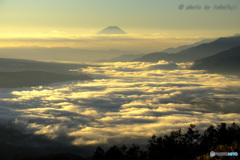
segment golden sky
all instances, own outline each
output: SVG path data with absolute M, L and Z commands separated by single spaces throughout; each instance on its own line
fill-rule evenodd
M 119 1 L 115 0 L 93 0 L 89 1 L 85 0 L 43 0 L 39 1 L 35 0 L 0 0 L 0 19 L 1 23 L 0 30 L 1 43 L 0 47 L 31 47 L 35 46 L 42 47 L 68 47 L 88 49 L 100 49 L 104 50 L 109 49 L 137 50 L 148 51 L 156 51 L 170 47 L 193 43 L 203 39 L 224 36 L 230 36 L 240 32 L 240 24 L 239 17 L 240 11 L 239 4 L 239 0 L 232 0 L 228 1 L 224 0 L 205 0 L 196 2 L 191 0 L 184 0 L 180 1 L 176 0 L 167 1 L 151 0 L 123 0 Z M 96 33 L 106 27 L 115 25 L 119 27 L 128 33 L 128 35 L 122 36 L 106 36 L 97 35 Z M 204 9 L 205 5 L 211 6 L 209 10 Z M 226 9 L 216 9 L 217 6 L 222 6 Z M 196 5 L 203 7 L 199 10 Z M 183 5 L 183 9 L 178 8 Z

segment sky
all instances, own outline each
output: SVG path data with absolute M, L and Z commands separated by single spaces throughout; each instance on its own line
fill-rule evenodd
M 83 48 L 88 49 L 92 48 L 105 50 L 104 49 L 122 48 L 126 50 L 136 50 L 138 43 L 144 41 L 144 44 L 140 43 L 141 45 L 146 47 L 150 45 L 153 50 L 157 50 L 195 42 L 199 41 L 199 39 L 233 35 L 240 32 L 240 23 L 239 19 L 240 9 L 240 0 L 204 0 L 200 1 L 190 0 L 172 0 L 168 1 L 150 0 L 93 0 L 89 1 L 85 0 L 43 0 L 39 1 L 35 0 L 0 0 L 0 16 L 1 26 L 0 37 L 2 45 L 0 47 L 38 46 L 47 47 L 66 46 L 76 48 Z M 102 47 L 110 44 L 112 42 L 106 41 L 107 36 L 100 36 L 95 34 L 107 26 L 118 26 L 129 34 L 124 37 L 115 37 L 119 42 L 115 45 L 113 44 L 112 48 L 108 47 Z M 52 38 L 65 39 L 64 43 L 55 42 L 50 45 L 42 42 L 36 41 L 36 39 L 54 39 Z M 88 39 L 88 45 L 74 42 L 66 44 L 66 39 L 72 39 L 82 41 Z M 35 43 L 27 41 L 23 40 L 29 38 L 35 38 Z M 222 5 L 226 9 L 220 9 L 213 6 Z M 127 48 L 126 44 L 134 45 L 134 48 Z M 141 50 L 151 51 L 149 46 L 146 50 L 141 46 Z M 212 8 L 207 10 L 203 8 L 207 5 Z M 161 46 L 163 40 L 168 43 Z M 188 41 L 178 41 L 183 38 Z M 203 7 L 199 10 L 196 5 Z M 12 42 L 5 41 L 10 39 Z

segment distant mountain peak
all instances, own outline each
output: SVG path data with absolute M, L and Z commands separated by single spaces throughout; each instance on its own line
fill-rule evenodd
M 105 28 L 97 33 L 98 34 L 127 34 L 127 33 L 117 26 L 109 26 Z

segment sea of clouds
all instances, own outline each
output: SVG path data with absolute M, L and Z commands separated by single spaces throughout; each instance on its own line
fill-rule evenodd
M 74 145 L 92 145 L 130 143 L 142 144 L 147 143 L 147 139 L 154 134 L 158 135 L 168 133 L 173 130 L 181 128 L 186 128 L 191 124 L 195 124 L 199 130 L 204 129 L 211 124 L 240 122 L 240 82 L 239 78 L 232 76 L 225 76 L 217 74 L 209 74 L 204 71 L 187 69 L 191 64 L 183 63 L 175 64 L 162 61 L 157 63 L 129 62 L 103 63 L 97 66 L 90 66 L 86 68 L 80 69 L 78 71 L 91 75 L 95 80 L 81 81 L 75 81 L 64 83 L 58 83 L 44 86 L 9 89 L 4 88 L 0 89 L 0 117 L 1 123 L 13 123 L 21 129 L 39 135 L 45 135 L 52 140 L 61 137 L 66 141 Z

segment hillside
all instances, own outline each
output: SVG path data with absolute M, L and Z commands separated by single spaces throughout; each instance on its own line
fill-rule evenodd
M 207 43 L 209 43 L 217 39 L 205 39 L 199 42 L 194 43 L 189 45 L 185 45 L 179 46 L 175 48 L 168 48 L 160 52 L 175 54 L 173 53 L 175 53 L 179 52 L 183 50 L 189 49 L 190 48 L 195 47 L 202 44 Z
M 134 59 L 142 57 L 144 54 L 136 54 L 138 55 L 132 54 L 124 54 L 124 55 L 109 59 L 102 59 L 95 62 L 128 62 L 134 60 Z
M 0 72 L 8 72 L 27 71 L 43 71 L 61 73 L 66 73 L 71 74 L 74 72 L 69 72 L 70 69 L 83 68 L 88 66 L 86 65 L 81 64 L 65 63 L 47 62 L 30 60 L 22 59 L 14 59 L 0 58 Z
M 81 80 L 88 80 L 92 79 L 88 76 L 86 75 L 71 75 L 55 73 L 51 72 L 35 71 L 24 71 L 20 72 L 0 72 L 0 88 L 9 88 L 22 87 L 26 87 L 42 85 L 46 85 L 50 83 L 62 82 L 66 81 Z
M 195 63 L 191 68 L 191 69 L 206 70 L 210 72 L 226 74 L 233 74 L 240 75 L 240 46 L 233 48 L 217 54 L 216 55 L 204 58 L 197 61 Z
M 151 53 L 144 56 L 140 58 L 133 60 L 135 61 L 154 62 L 158 62 L 156 61 L 163 60 L 177 62 L 186 62 L 195 61 L 206 57 L 211 56 L 224 51 L 230 49 L 239 45 L 240 43 L 240 36 L 234 36 L 236 37 L 220 38 L 210 43 L 206 43 L 184 50 L 183 50 L 175 54 L 170 54 L 162 52 Z
M 79 72 L 73 72 L 69 70 L 73 69 L 77 69 L 85 67 L 87 67 L 87 65 L 64 63 L 44 62 L 28 60 L 18 59 L 7 59 L 1 58 L 0 61 L 0 88 L 4 88 L 25 87 L 43 85 L 45 85 L 51 83 L 62 82 L 76 80 L 87 80 L 91 79 L 90 77 Z

